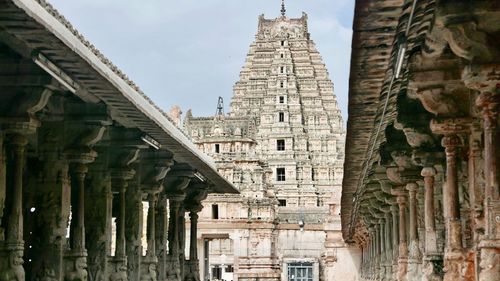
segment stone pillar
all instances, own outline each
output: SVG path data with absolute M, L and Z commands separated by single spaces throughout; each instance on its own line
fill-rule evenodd
M 70 228 L 70 250 L 66 255 L 65 262 L 67 263 L 66 267 L 65 278 L 67 280 L 85 280 L 88 278 L 87 265 L 87 251 L 85 245 L 85 223 L 84 219 L 85 209 L 85 178 L 88 171 L 83 159 L 71 165 L 70 172 L 72 180 L 72 191 L 74 191 L 72 206 L 72 212 Z
M 184 273 L 185 257 L 185 251 L 186 233 L 186 229 L 185 224 L 186 226 L 185 216 L 186 210 L 185 212 L 184 204 L 182 204 L 180 209 L 179 216 L 178 228 L 179 234 L 179 247 L 178 245 L 179 251 L 179 258 L 180 266 L 181 278 L 183 278 L 185 271 Z
M 156 257 L 155 236 L 156 215 L 156 211 L 157 195 L 152 193 L 148 194 L 148 201 L 149 205 L 147 217 L 147 249 L 146 256 L 149 257 Z
M 167 277 L 168 281 L 177 281 L 181 280 L 181 276 L 179 256 L 180 251 L 179 248 L 179 215 L 181 206 L 181 202 L 185 198 L 171 197 L 169 201 L 170 212 L 169 231 L 169 253 Z
M 128 267 L 128 277 L 130 281 L 141 281 L 142 245 L 143 214 L 142 195 L 136 179 L 131 182 L 129 180 L 129 185 L 126 191 L 126 226 L 125 236 L 126 234 L 126 247 Z
M 379 229 L 379 257 L 379 280 L 384 280 L 386 273 L 385 269 L 386 257 L 385 253 L 386 255 L 385 249 L 386 251 L 385 238 L 385 223 L 384 219 L 379 219 L 378 223 L 379 223 L 378 229 Z
M 126 190 L 128 185 L 127 181 L 134 176 L 134 170 L 125 170 L 121 171 L 115 171 L 112 175 L 114 179 L 112 180 L 113 190 L 115 194 L 113 200 L 117 203 L 118 209 L 116 220 L 116 243 L 114 256 L 111 260 L 111 271 L 109 274 L 110 281 L 122 281 L 128 279 L 127 272 L 126 238 L 125 234 L 126 212 Z
M 406 215 L 405 210 L 407 201 L 403 191 L 401 191 L 397 196 L 397 201 L 399 208 L 399 243 L 398 266 L 398 270 L 397 281 L 407 281 L 408 259 L 408 248 L 407 244 L 406 223 Z
M 399 248 L 399 230 L 398 223 L 399 219 L 398 212 L 399 208 L 396 203 L 396 205 L 391 205 L 392 223 L 392 243 L 393 247 L 392 256 L 392 279 L 395 280 L 397 279 L 398 268 Z
M 445 219 L 446 235 L 445 243 L 444 268 L 445 273 L 444 278 L 445 281 L 452 281 L 461 280 L 463 266 L 465 262 L 463 252 L 462 235 L 459 205 L 458 183 L 457 172 L 457 160 L 458 148 L 462 143 L 457 135 L 450 134 L 443 137 L 441 146 L 445 147 L 446 159 L 446 182 L 443 189 L 443 210 Z
M 4 135 L 2 131 L 0 131 L 0 243 L 4 243 L 2 242 L 5 241 L 5 225 L 2 224 L 4 214 L 5 202 L 7 189 L 6 182 L 6 162 L 4 142 Z
M 167 270 L 167 262 L 168 250 L 167 246 L 168 240 L 168 224 L 167 203 L 167 199 L 165 195 L 161 194 L 156 210 L 157 214 L 157 218 L 156 223 L 157 223 L 156 240 L 156 249 L 158 260 L 157 271 L 158 269 L 158 280 L 166 280 Z
M 107 280 L 109 277 L 109 269 L 113 268 L 113 264 L 108 264 L 111 258 L 111 254 L 112 205 L 113 201 L 112 186 L 112 180 L 106 164 L 102 161 L 107 157 L 103 157 L 91 166 L 86 180 L 87 182 L 85 197 L 85 202 L 89 202 L 89 207 L 85 208 L 86 251 L 88 255 L 87 260 L 89 280 Z
M 156 227 L 156 212 L 157 194 L 154 192 L 149 192 L 147 197 L 149 205 L 147 217 L 147 233 L 146 231 L 147 247 L 146 256 L 142 258 L 141 273 L 141 279 L 152 280 L 157 280 L 157 266 L 158 260 L 156 254 L 156 244 L 155 240 L 156 236 L 155 231 L 156 233 L 155 225 Z
M 392 229 L 391 216 L 390 212 L 386 212 L 385 215 L 385 228 L 384 226 L 385 232 L 384 231 L 385 241 L 385 270 L 386 274 L 385 275 L 384 280 L 391 280 L 392 276 L 392 265 L 393 247 L 392 245 L 393 241 L 391 241 L 392 235 L 391 236 Z
M 423 270 L 422 268 L 423 275 L 422 280 L 442 280 L 442 254 L 438 253 L 437 242 L 437 237 L 435 221 L 434 194 L 434 177 L 436 174 L 436 170 L 432 167 L 426 167 L 422 169 L 421 174 L 424 178 L 424 211 L 425 233 L 425 251 L 423 261 Z
M 6 206 L 11 206 L 6 210 L 7 212 L 5 240 L 1 254 L 5 264 L 0 265 L 0 279 L 5 278 L 12 278 L 9 280 L 19 280 L 24 281 L 25 277 L 25 272 L 23 266 L 23 259 L 24 251 L 22 202 L 23 196 L 23 175 L 25 152 L 26 145 L 28 144 L 27 138 L 23 135 L 17 133 L 10 135 L 9 142 L 9 148 L 12 152 L 12 156 L 8 167 L 8 176 L 11 180 L 7 180 L 8 185 L 6 188 Z
M 485 233 L 484 237 L 479 243 L 481 255 L 479 280 L 482 281 L 500 279 L 500 198 L 499 169 L 497 161 L 499 156 L 498 140 L 498 120 L 500 105 L 500 95 L 498 92 L 498 83 L 496 86 L 496 92 L 484 91 L 478 97 L 476 103 L 482 110 L 483 123 L 484 129 L 484 172 L 485 178 L 484 203 Z
M 420 266 L 421 264 L 421 255 L 419 247 L 417 220 L 417 202 L 416 193 L 418 189 L 418 185 L 415 183 L 409 183 L 405 186 L 409 193 L 409 240 L 410 238 L 409 249 L 408 270 L 407 279 L 411 281 L 414 280 L 420 280 L 421 270 Z

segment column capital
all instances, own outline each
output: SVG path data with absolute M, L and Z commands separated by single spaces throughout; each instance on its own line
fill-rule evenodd
M 472 118 L 466 117 L 458 117 L 456 118 L 435 118 L 431 120 L 430 125 L 431 131 L 436 134 L 443 135 L 453 135 L 469 133 L 471 129 L 473 122 Z
M 410 195 L 414 194 L 418 189 L 418 184 L 414 183 L 409 183 L 406 185 L 406 189 L 409 191 Z
M 433 167 L 424 167 L 421 171 L 421 176 L 426 177 L 432 177 L 436 175 L 436 169 Z

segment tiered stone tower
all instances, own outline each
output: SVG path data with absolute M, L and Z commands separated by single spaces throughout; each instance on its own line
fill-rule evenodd
M 338 260 L 333 247 L 342 247 L 338 210 L 343 172 L 344 131 L 342 118 L 333 91 L 333 85 L 322 59 L 308 33 L 307 15 L 294 19 L 286 17 L 283 4 L 281 16 L 275 19 L 267 19 L 260 15 L 256 40 L 252 43 L 239 79 L 235 84 L 230 113 L 226 115 L 219 109 L 214 117 L 195 118 L 189 111 L 185 120 L 185 129 L 199 148 L 216 160 L 220 172 L 240 189 L 241 195 L 225 195 L 207 198 L 201 219 L 201 238 L 211 242 L 209 258 L 203 265 L 205 274 L 210 273 L 212 279 L 219 277 L 228 280 L 252 280 L 256 278 L 270 280 L 288 280 L 300 271 L 311 275 L 311 280 L 328 280 L 328 268 Z M 226 275 L 222 267 L 234 269 L 234 274 Z

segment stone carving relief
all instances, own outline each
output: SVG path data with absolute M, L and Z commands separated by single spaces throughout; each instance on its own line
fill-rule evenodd
M 86 257 L 75 257 L 68 261 L 68 266 L 66 270 L 66 273 L 64 277 L 64 281 L 87 281 L 88 279 L 87 264 Z
M 25 274 L 23 266 L 23 250 L 12 250 L 8 256 L 8 263 L 6 268 L 0 272 L 0 281 L 25 281 Z

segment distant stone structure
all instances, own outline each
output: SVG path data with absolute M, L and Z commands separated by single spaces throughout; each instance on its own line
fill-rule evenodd
M 238 81 L 234 87 L 229 114 L 224 115 L 220 102 L 215 116 L 205 117 L 193 117 L 192 112 L 188 110 L 184 123 L 184 130 L 200 149 L 215 159 L 218 171 L 240 190 L 241 195 L 209 195 L 200 214 L 198 237 L 205 241 L 204 262 L 200 263 L 203 279 L 242 280 L 333 280 L 336 274 L 344 280 L 355 280 L 356 268 L 340 235 L 339 205 L 343 172 L 344 144 L 345 135 L 342 118 L 333 91 L 333 85 L 322 59 L 308 33 L 308 21 L 305 13 L 299 18 L 287 18 L 283 4 L 281 17 L 266 20 L 262 14 L 259 18 L 256 39 L 251 45 Z

